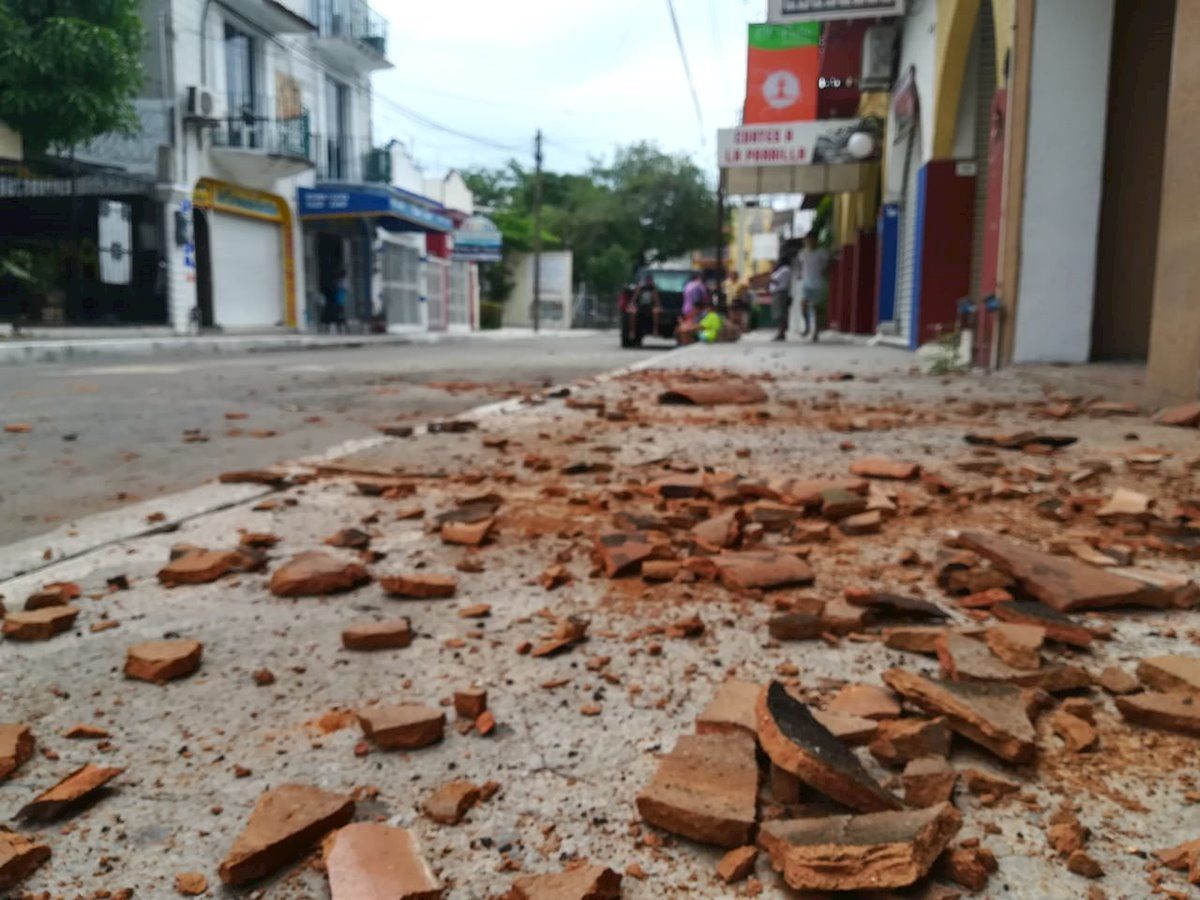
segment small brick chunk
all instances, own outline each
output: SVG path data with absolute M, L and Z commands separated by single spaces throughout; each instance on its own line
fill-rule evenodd
M 428 817 L 439 823 L 453 825 L 458 824 L 470 809 L 480 801 L 480 789 L 472 782 L 460 779 L 448 782 L 439 787 L 425 802 L 424 811 Z
M 450 575 L 415 573 L 406 573 L 379 578 L 384 591 L 393 596 L 412 599 L 438 599 L 454 597 L 458 583 L 457 577 Z
M 445 715 L 440 710 L 415 704 L 384 707 L 372 707 L 358 711 L 357 716 L 364 735 L 382 749 L 419 749 L 441 741 L 444 735 Z
M 7 614 L 0 629 L 7 639 L 21 641 L 44 641 L 71 629 L 80 611 L 76 606 L 50 606 L 31 611 L 15 611 Z
M 622 875 L 608 868 L 579 862 L 570 866 L 560 873 L 523 876 L 516 879 L 512 887 L 512 900 L 620 900 Z
M 37 842 L 21 834 L 7 831 L 0 831 L 0 890 L 6 893 L 31 875 L 51 857 L 51 851 L 49 846 Z
M 886 720 L 879 722 L 876 733 L 869 746 L 870 752 L 882 764 L 897 767 L 917 758 L 931 756 L 946 757 L 950 752 L 951 732 L 944 717 L 939 717 L 931 720 L 914 718 Z
M 1032 670 L 1041 667 L 1041 658 L 1040 649 L 1047 633 L 1044 628 L 1038 626 L 1010 623 L 1003 623 L 990 627 L 985 633 L 985 640 L 992 653 L 1009 666 L 1024 670 Z
M 74 805 L 84 800 L 123 772 L 124 768 L 108 768 L 87 764 L 73 772 L 49 789 L 40 794 L 18 812 L 18 818 L 41 820 L 55 818 Z
M 476 720 L 488 709 L 488 694 L 485 688 L 472 687 L 455 692 L 454 699 L 454 705 L 457 715 L 461 718 Z
M 409 830 L 377 823 L 353 823 L 340 829 L 324 843 L 324 862 L 332 900 L 376 900 L 441 900 L 443 889 L 421 851 L 415 836 Z
M 342 633 L 342 644 L 345 649 L 357 651 L 369 651 L 404 648 L 410 645 L 412 640 L 411 624 L 408 618 L 402 617 L 378 622 L 362 623 L 348 627 Z
M 169 587 L 186 584 L 203 584 L 215 581 L 234 569 L 238 563 L 238 554 L 230 551 L 211 551 L 201 548 L 191 548 L 174 558 L 156 574 L 160 582 Z
M 950 801 L 958 778 L 958 772 L 941 756 L 930 756 L 912 760 L 907 764 L 901 777 L 905 793 L 905 803 L 911 807 L 929 807 Z
M 208 880 L 204 874 L 197 872 L 183 872 L 175 875 L 175 891 L 182 896 L 200 896 L 208 890 Z
M 203 650 L 201 642 L 193 640 L 167 640 L 142 643 L 128 648 L 124 671 L 125 677 L 161 684 L 192 674 L 199 668 Z
M 719 862 L 717 868 L 717 875 L 724 883 L 729 884 L 743 880 L 751 874 L 754 870 L 758 855 L 758 849 L 752 845 L 746 845 L 729 851 Z
M 32 756 L 35 744 L 32 732 L 28 725 L 21 723 L 0 723 L 0 781 L 4 780 Z
M 295 556 L 272 573 L 268 587 L 273 595 L 284 597 L 320 596 L 339 593 L 352 590 L 370 581 L 370 576 L 362 565 L 344 560 L 319 551 L 310 551 Z

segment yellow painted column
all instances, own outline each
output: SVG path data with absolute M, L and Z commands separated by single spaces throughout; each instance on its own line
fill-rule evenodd
M 935 93 L 933 104 L 933 159 L 951 158 L 953 153 L 957 113 L 970 50 L 971 41 L 979 10 L 980 0 L 938 0 L 936 32 Z

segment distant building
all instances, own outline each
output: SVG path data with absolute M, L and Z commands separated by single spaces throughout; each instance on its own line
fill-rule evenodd
M 4 122 L 0 121 L 0 162 L 19 162 L 23 155 L 23 143 L 20 134 L 8 127 Z

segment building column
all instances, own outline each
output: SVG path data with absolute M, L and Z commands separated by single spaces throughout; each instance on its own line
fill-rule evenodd
M 1200 140 L 1200 55 L 1193 52 L 1200 35 L 1200 5 L 1181 1 L 1176 8 L 1168 104 L 1155 279 L 1153 286 L 1152 315 L 1147 377 L 1148 388 L 1154 397 L 1163 401 L 1190 400 L 1200 393 L 1200 293 L 1200 212 L 1195 201 L 1200 189 L 1200 167 L 1195 166 L 1195 148 Z
M 168 322 L 176 334 L 186 334 L 192 326 L 192 314 L 197 305 L 196 264 L 193 224 L 192 193 L 181 185 L 172 185 L 159 188 L 159 197 L 163 205 L 164 239 L 163 252 L 166 268 Z

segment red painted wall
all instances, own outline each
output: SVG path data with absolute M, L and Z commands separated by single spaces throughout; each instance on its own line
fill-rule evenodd
M 921 173 L 921 205 L 918 210 L 920 255 L 917 261 L 920 273 L 917 326 L 915 336 L 918 344 L 926 343 L 953 329 L 957 316 L 958 300 L 969 294 L 974 222 L 975 176 L 967 164 L 956 160 L 932 160 Z
M 874 334 L 876 327 L 875 313 L 876 285 L 877 240 L 875 232 L 860 231 L 858 239 L 853 246 L 851 266 L 853 280 L 850 295 L 850 311 L 849 332 L 857 334 Z

